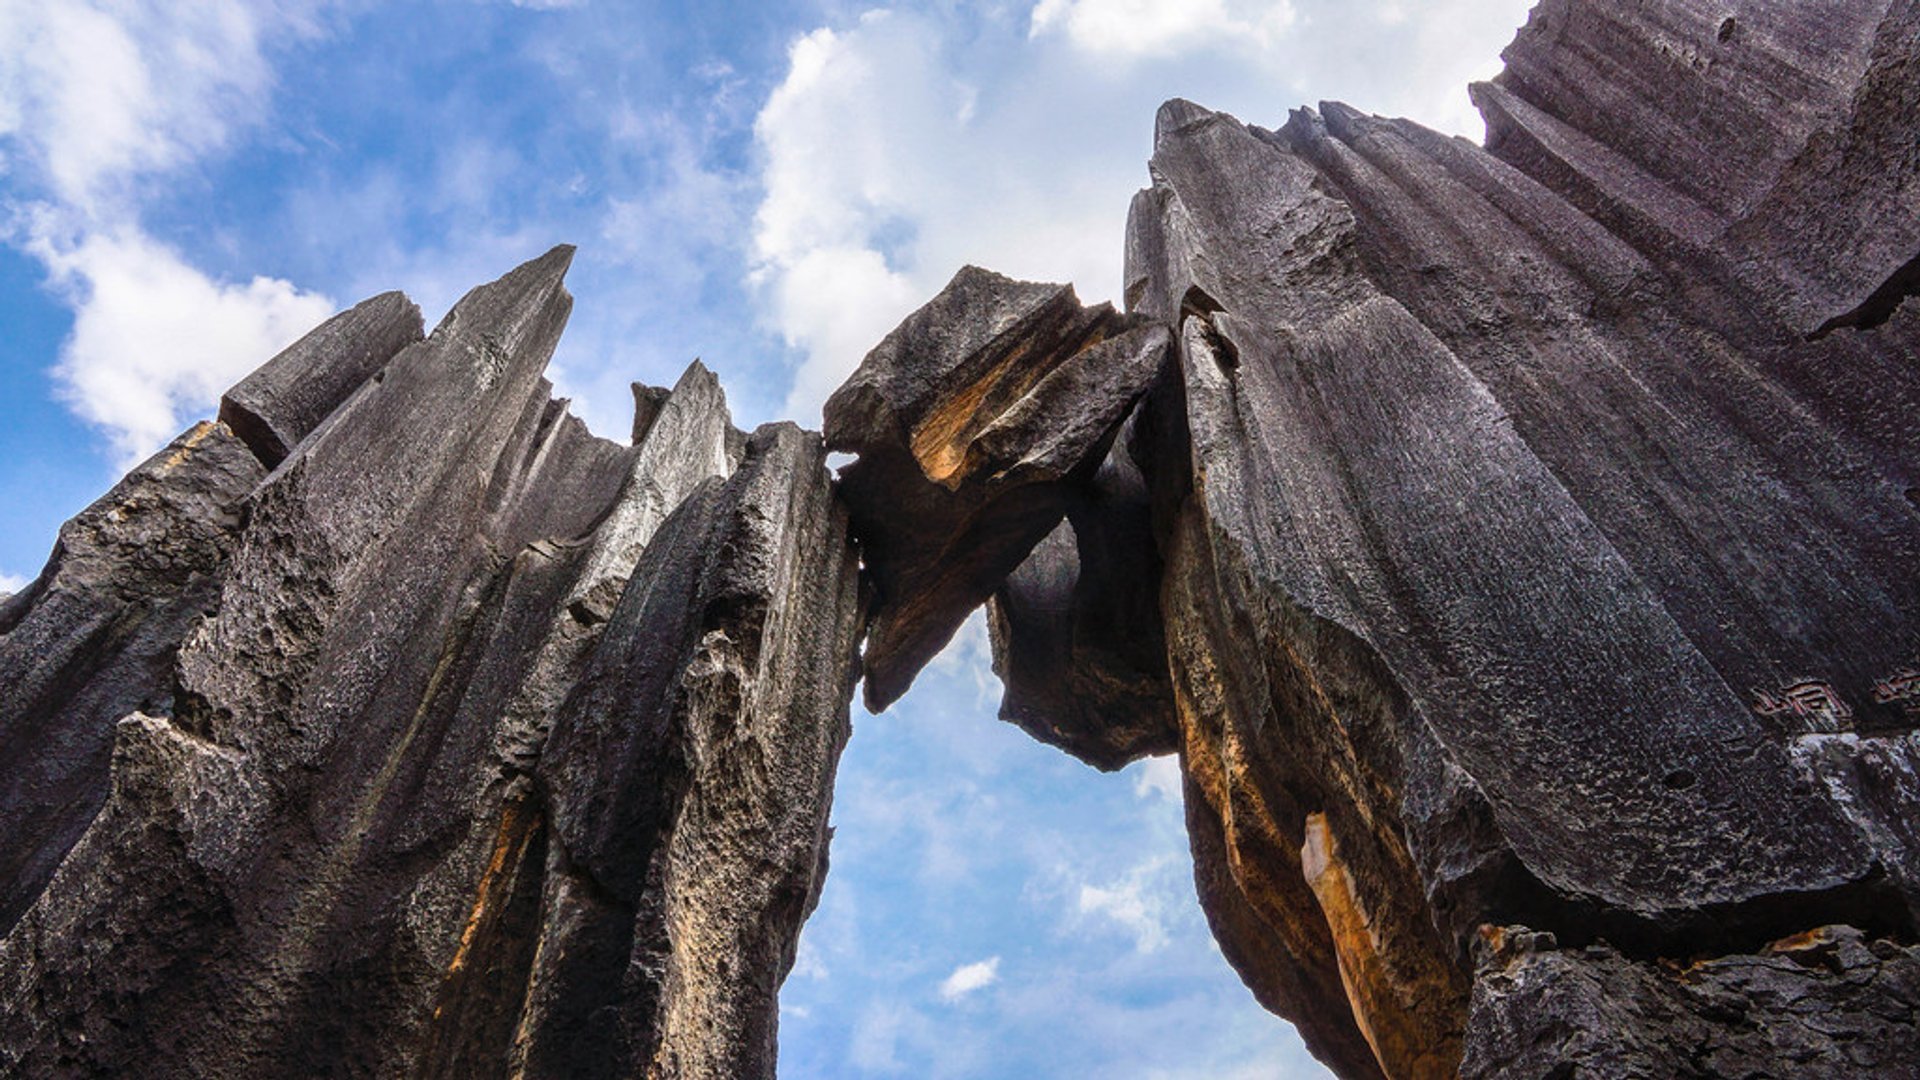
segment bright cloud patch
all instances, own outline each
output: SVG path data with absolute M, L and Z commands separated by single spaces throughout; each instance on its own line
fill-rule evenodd
M 308 30 L 312 3 L 262 5 L 233 0 L 209 0 L 175 6 L 73 2 L 0 5 L 0 102 L 0 135 L 18 140 L 61 201 L 99 213 L 127 179 L 144 173 L 171 168 L 223 143 L 235 127 L 259 118 L 271 78 L 261 47 L 266 37 Z
M 300 291 L 286 281 L 257 276 L 245 284 L 217 283 L 181 261 L 177 255 L 139 232 L 120 234 L 93 234 L 66 250 L 44 240 L 34 244 L 56 287 L 69 296 L 77 315 L 72 333 L 54 373 L 59 390 L 79 415 L 105 429 L 124 464 L 131 464 L 163 445 L 193 414 L 210 412 L 220 392 L 334 312 L 329 298 Z
M 1164 872 L 1168 865 L 1165 860 L 1157 859 L 1141 865 L 1121 880 L 1108 886 L 1082 885 L 1078 897 L 1078 908 L 1081 914 L 1105 918 L 1133 938 L 1136 950 L 1141 953 L 1155 952 L 1166 945 L 1168 940 L 1167 919 L 1169 904 Z
M 950 56 L 950 26 L 928 15 L 876 11 L 844 31 L 820 30 L 799 39 L 790 50 L 790 70 L 757 119 L 755 131 L 765 156 L 764 193 L 754 224 L 754 275 L 769 323 L 805 355 L 786 405 L 804 423 L 813 423 L 819 405 L 899 319 L 934 294 L 961 265 L 975 263 L 1018 276 L 1078 279 L 1106 295 L 1118 277 L 1117 236 L 1125 205 L 1073 195 L 1074 177 L 1042 162 L 1050 155 L 1030 143 L 1032 114 L 1005 108 L 1010 86 L 987 88 L 988 74 Z
M 1040 0 L 1031 13 L 1031 35 L 1062 31 L 1077 47 L 1096 54 L 1121 57 L 1168 56 L 1199 46 L 1271 47 L 1295 22 L 1298 16 L 1289 2 L 1231 3 L 1226 0 Z
M 1424 4 L 1354 5 L 1332 0 L 1044 0 L 1035 7 L 871 11 L 847 25 L 816 29 L 793 40 L 785 77 L 769 96 L 755 123 L 762 194 L 754 221 L 750 276 L 762 323 L 801 354 L 785 408 L 803 423 L 815 423 L 819 406 L 885 333 L 968 262 L 1024 279 L 1072 282 L 1085 301 L 1118 300 L 1126 213 L 1132 193 L 1146 184 L 1154 110 L 1169 97 L 1182 96 L 1261 124 L 1278 126 L 1291 106 L 1337 97 L 1369 111 L 1412 117 L 1443 130 L 1477 136 L 1479 124 L 1465 85 L 1498 69 L 1497 53 L 1525 17 L 1531 0 L 1433 0 Z
M 58 392 L 77 414 L 105 430 L 124 466 L 154 450 L 176 431 L 187 413 L 209 410 L 219 391 L 333 311 L 332 301 L 264 276 L 239 285 L 213 281 L 145 231 L 140 221 L 142 183 L 225 145 L 235 130 L 262 118 L 273 79 L 263 51 L 268 37 L 308 33 L 313 3 L 262 5 L 233 0 L 156 6 L 75 2 L 0 5 L 0 132 L 8 150 L 3 173 L 15 186 L 39 193 L 5 237 L 45 263 L 49 284 L 74 307 L 75 324 L 54 373 Z
M 1003 690 L 999 677 L 993 671 L 992 647 L 984 610 L 979 608 L 968 617 L 947 645 L 928 665 L 929 670 L 966 682 L 973 690 L 972 705 L 984 712 L 994 712 Z
M 772 94 L 754 126 L 766 153 L 765 192 L 754 228 L 755 275 L 765 291 L 774 325 L 806 355 L 786 404 L 802 414 L 818 407 L 872 345 L 924 296 L 917 285 L 872 244 L 882 222 L 923 209 L 917 197 L 928 177 L 916 176 L 915 156 L 890 145 L 895 138 L 922 144 L 916 130 L 932 119 L 946 129 L 956 123 L 962 102 L 956 88 L 940 78 L 934 36 L 917 19 L 873 13 L 845 35 L 822 29 L 799 39 L 791 48 L 789 77 Z
M 942 999 L 950 1003 L 955 1002 L 998 981 L 999 956 L 995 956 L 982 961 L 959 967 L 942 982 L 939 993 Z
M 1148 758 L 1134 766 L 1134 793 L 1142 799 L 1160 798 L 1176 804 L 1181 802 L 1183 782 L 1177 757 L 1170 756 Z

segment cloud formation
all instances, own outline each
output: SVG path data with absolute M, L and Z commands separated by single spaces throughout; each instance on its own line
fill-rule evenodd
M 0 130 L 61 203 L 90 214 L 111 215 L 131 183 L 147 175 L 175 168 L 225 144 L 236 129 L 256 122 L 264 115 L 272 80 L 264 49 L 268 39 L 313 33 L 316 11 L 312 3 L 248 3 L 241 0 L 207 0 L 181 5 L 123 4 L 71 0 L 49 4 L 12 3 L 0 8 L 0 103 Z
M 270 39 L 311 34 L 314 9 L 304 4 L 253 4 L 229 0 L 180 5 L 76 3 L 3 5 L 0 10 L 0 142 L 7 149 L 3 173 L 15 189 L 37 192 L 37 198 L 9 202 L 5 239 L 43 262 L 50 286 L 75 312 L 75 324 L 54 371 L 57 393 L 75 412 L 105 432 L 123 468 L 158 448 L 193 414 L 208 412 L 219 391 L 332 312 L 333 301 L 278 279 L 258 276 L 243 284 L 219 281 L 146 232 L 140 213 L 153 179 L 226 147 L 235 132 L 261 120 L 273 85 L 264 49 Z
M 1080 914 L 1104 917 L 1133 939 L 1136 951 L 1144 954 L 1158 951 L 1168 943 L 1167 914 L 1171 905 L 1165 872 L 1171 863 L 1164 858 L 1155 858 L 1139 865 L 1123 878 L 1107 886 L 1085 884 L 1080 887 L 1077 903 Z
M 122 466 L 130 466 L 172 438 L 188 416 L 207 411 L 223 390 L 330 315 L 336 307 L 329 298 L 301 291 L 285 280 L 257 276 L 244 284 L 219 283 L 186 264 L 178 255 L 135 228 L 88 234 L 69 247 L 39 236 L 28 247 L 47 266 L 50 283 L 74 307 L 76 323 L 54 370 L 58 391 L 78 415 L 106 430 Z
M 1178 55 L 1197 46 L 1271 48 L 1295 25 L 1298 15 L 1290 2 L 1229 2 L 1225 0 L 1040 0 L 1031 13 L 1031 35 L 1036 37 L 1049 32 L 1063 32 L 1077 47 L 1100 56 L 1123 58 Z
M 1146 799 L 1160 798 L 1179 806 L 1183 798 L 1183 781 L 1177 756 L 1152 757 L 1138 763 L 1129 770 L 1134 772 L 1134 792 L 1139 798 Z
M 1035 6 L 886 8 L 796 37 L 785 73 L 754 124 L 762 165 L 750 274 L 763 322 L 800 355 L 786 409 L 803 423 L 815 423 L 819 406 L 881 336 L 968 262 L 1018 277 L 1073 282 L 1084 300 L 1118 299 L 1125 214 L 1131 194 L 1145 183 L 1153 114 L 1160 101 L 1180 95 L 1270 126 L 1284 121 L 1287 108 L 1328 96 L 1477 138 L 1480 128 L 1464 87 L 1497 70 L 1496 54 L 1523 20 L 1531 0 L 1432 0 L 1428 3 L 1351 5 L 1333 0 L 1043 0 Z
M 999 956 L 993 956 L 981 961 L 961 966 L 954 971 L 940 984 L 939 993 L 943 1001 L 953 1003 L 998 981 Z

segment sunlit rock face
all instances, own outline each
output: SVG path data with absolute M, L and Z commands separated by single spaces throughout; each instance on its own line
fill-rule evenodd
M 1127 308 L 1170 337 L 1165 365 L 1145 383 L 1113 376 L 1077 398 L 1004 392 L 1043 379 L 977 361 L 961 331 L 1006 323 L 969 270 L 866 361 L 854 385 L 911 387 L 919 400 L 965 403 L 970 429 L 1006 433 L 993 454 L 926 460 L 919 418 L 839 444 L 864 455 L 846 474 L 883 612 L 924 610 L 938 583 L 992 577 L 941 516 L 916 514 L 921 490 L 985 490 L 1091 416 L 1115 418 L 1074 465 L 1039 477 L 1019 526 L 1021 565 L 999 581 L 990 609 L 1007 719 L 1103 768 L 1178 744 L 1199 890 L 1223 950 L 1263 1003 L 1296 1023 L 1314 1051 L 1344 1076 L 1753 1075 L 1877 1075 L 1912 1067 L 1920 789 L 1913 729 L 1920 709 L 1920 322 L 1909 304 L 1920 247 L 1920 17 L 1914 4 L 1610 4 L 1549 0 L 1507 51 L 1508 71 L 1474 91 L 1490 123 L 1488 148 L 1328 103 L 1269 131 L 1179 100 L 1161 109 L 1149 188 L 1135 199 L 1127 240 Z M 976 367 L 994 371 L 995 393 L 976 392 Z
M 856 561 L 817 438 L 787 424 L 736 432 L 715 378 L 696 363 L 671 391 L 647 391 L 632 446 L 593 437 L 541 378 L 572 304 L 561 283 L 572 250 L 561 248 L 468 295 L 427 338 L 412 304 L 393 293 L 339 315 L 233 389 L 216 423 L 198 425 L 70 524 L 41 579 L 0 608 L 0 741 L 17 764 L 0 782 L 11 825 L 0 880 L 0 1073 L 23 1076 L 773 1076 L 777 991 L 823 878 L 831 781 L 845 735 L 860 621 Z

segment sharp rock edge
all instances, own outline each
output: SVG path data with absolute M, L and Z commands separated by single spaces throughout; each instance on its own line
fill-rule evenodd
M 0 881 L 0 1074 L 26 1076 L 773 1077 L 777 992 L 824 876 L 832 776 L 847 733 L 860 615 L 856 558 L 817 438 L 787 424 L 736 432 L 715 377 L 696 362 L 672 390 L 645 389 L 633 445 L 593 437 L 541 377 L 572 304 L 561 283 L 572 252 L 562 247 L 467 295 L 429 337 L 404 296 L 382 295 L 332 319 L 228 392 L 218 422 L 196 426 L 68 525 L 42 577 L 0 609 L 0 742 L 24 764 L 0 782 L 10 828 Z
M 1069 293 L 968 270 L 877 348 L 826 410 L 829 444 L 861 454 L 842 480 L 876 593 L 867 700 L 884 706 L 980 597 L 987 597 L 1006 719 L 1104 769 L 1177 748 L 1200 895 L 1223 951 L 1262 1002 L 1295 1022 L 1315 1053 L 1344 1076 L 1880 1075 L 1908 1070 L 1920 1047 L 1912 1011 L 1920 889 L 1920 576 L 1920 438 L 1920 326 L 1906 298 L 1920 246 L 1920 6 L 1892 1 L 1805 5 L 1547 0 L 1505 53 L 1506 72 L 1473 90 L 1490 128 L 1486 148 L 1330 102 L 1264 129 L 1180 100 L 1160 110 L 1149 187 L 1134 200 L 1127 237 L 1126 321 L 1071 305 Z M 1095 357 L 1124 328 L 1156 351 Z

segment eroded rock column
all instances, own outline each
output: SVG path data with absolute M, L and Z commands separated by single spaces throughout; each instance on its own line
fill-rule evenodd
M 0 869 L 0 1073 L 42 1076 L 773 1076 L 778 987 L 822 881 L 833 770 L 845 740 L 861 616 L 854 555 L 817 438 L 785 424 L 746 436 L 733 429 L 716 379 L 696 363 L 672 390 L 648 390 L 632 446 L 593 437 L 541 378 L 572 304 L 561 283 L 572 249 L 560 248 L 471 293 L 423 340 L 414 308 L 394 293 L 339 315 L 232 390 L 218 422 L 197 426 L 68 527 L 47 572 L 0 613 L 1 740 L 31 764 L 0 779 L 0 804 L 35 808 Z

